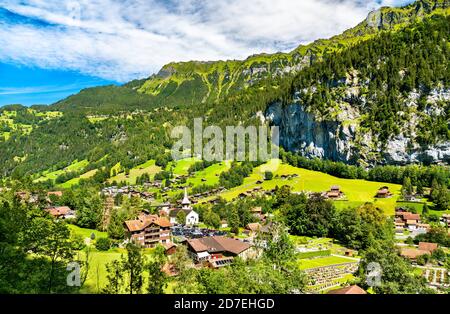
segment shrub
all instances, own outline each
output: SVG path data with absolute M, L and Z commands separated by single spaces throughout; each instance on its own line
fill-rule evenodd
M 269 181 L 273 179 L 274 176 L 272 172 L 270 171 L 266 171 L 265 174 L 265 180 Z
M 70 239 L 72 244 L 72 248 L 75 250 L 80 250 L 84 249 L 86 245 L 82 236 L 78 234 L 74 234 L 76 235 L 72 235 Z
M 98 250 L 103 251 L 108 251 L 111 247 L 111 240 L 108 238 L 99 238 L 96 242 L 96 244 L 95 245 Z

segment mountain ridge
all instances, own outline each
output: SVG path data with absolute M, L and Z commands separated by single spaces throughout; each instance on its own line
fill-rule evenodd
M 366 40 L 376 35 L 379 31 L 390 30 L 396 27 L 400 27 L 431 14 L 449 13 L 450 1 L 446 0 L 420 0 L 416 2 L 400 8 L 383 7 L 369 13 L 366 19 L 356 26 L 340 34 L 327 39 L 319 39 L 307 45 L 301 45 L 290 52 L 270 54 L 263 53 L 250 56 L 244 60 L 195 61 L 181 62 L 172 62 L 162 67 L 160 71 L 145 81 L 138 91 L 145 94 L 156 96 L 168 89 L 173 88 L 175 84 L 180 87 L 184 82 L 197 79 L 199 75 L 208 88 L 208 92 L 200 102 L 204 102 L 208 100 L 217 101 L 225 90 L 225 96 L 234 89 L 246 88 L 255 82 L 271 76 L 282 76 L 286 74 L 294 74 L 319 59 L 325 54 L 342 50 L 362 40 Z
M 240 69 L 237 64 L 231 65 L 225 62 L 196 63 L 204 77 L 197 75 L 191 79 L 192 63 L 183 63 L 183 74 L 189 79 L 180 85 L 170 82 L 156 96 L 138 92 L 147 80 L 135 80 L 124 85 L 92 88 L 38 111 L 62 111 L 61 115 L 46 119 L 20 114 L 21 122 L 10 116 L 6 120 L 11 120 L 23 129 L 21 133 L 11 132 L 3 142 L 0 132 L 0 149 L 3 153 L 0 157 L 1 173 L 18 177 L 80 160 L 101 161 L 101 166 L 111 167 L 120 162 L 125 168 L 131 168 L 150 159 L 165 160 L 173 143 L 169 133 L 175 125 L 191 126 L 194 117 L 203 117 L 205 124 L 221 126 L 272 124 L 278 120 L 281 130 L 281 144 L 285 149 L 310 158 L 320 158 L 368 167 L 380 164 L 448 163 L 450 140 L 448 107 L 450 98 L 448 63 L 450 44 L 448 9 L 438 9 L 422 19 L 394 31 L 372 31 L 377 35 L 367 39 L 361 38 L 359 42 L 337 52 L 326 54 L 294 75 L 264 78 L 245 88 L 235 88 L 222 84 L 208 86 L 203 77 L 215 78 L 208 70 Z M 172 63 L 159 75 L 170 78 L 178 64 Z M 213 82 L 230 82 L 234 76 L 222 73 Z M 366 24 L 362 22 L 345 36 L 363 29 Z M 270 54 L 251 58 L 269 59 Z M 254 74 L 268 73 L 253 68 Z M 401 24 L 388 23 L 386 27 L 396 27 Z M 5 124 L 6 133 L 12 128 Z

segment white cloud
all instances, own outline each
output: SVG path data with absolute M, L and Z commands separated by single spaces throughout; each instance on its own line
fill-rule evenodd
M 156 71 L 164 64 L 173 61 L 231 59 L 241 59 L 254 53 L 284 51 L 292 49 L 301 43 L 307 43 L 319 38 L 325 38 L 339 33 L 363 20 L 369 11 L 381 5 L 398 5 L 409 1 L 405 0 L 362 1 L 358 0 L 245 0 L 124 0 L 79 0 L 32 0 L 24 1 L 0 0 L 0 6 L 18 14 L 51 24 L 51 26 L 0 20 L 0 60 L 51 68 L 76 70 L 82 73 L 123 82 L 135 78 L 144 77 Z

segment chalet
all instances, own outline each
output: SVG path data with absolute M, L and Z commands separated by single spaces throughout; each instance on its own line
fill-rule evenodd
M 332 186 L 330 190 L 325 193 L 325 197 L 329 198 L 330 199 L 337 199 L 342 197 L 343 196 L 343 192 L 341 191 L 339 186 Z
M 436 243 L 420 242 L 418 246 L 419 250 L 421 250 L 429 252 L 431 254 L 437 250 L 438 248 L 438 244 Z
M 244 193 L 240 193 L 238 197 L 241 199 L 242 199 L 252 196 L 252 194 L 248 192 L 242 192 Z
M 265 219 L 265 215 L 263 214 L 262 207 L 255 207 L 251 209 L 251 212 L 253 216 L 259 220 L 263 220 Z
M 163 246 L 165 249 L 165 255 L 169 256 L 175 254 L 177 246 L 174 243 L 170 242 L 168 243 L 163 244 Z
M 405 258 L 409 259 L 409 260 L 413 261 L 417 260 L 418 257 L 429 254 L 429 253 L 430 252 L 421 250 L 414 248 L 402 248 L 401 251 L 400 255 Z
M 407 229 L 411 231 L 415 231 L 426 232 L 430 227 L 430 225 L 421 223 L 421 218 L 420 214 L 416 214 L 406 211 L 397 209 L 395 213 L 395 226 L 397 231 L 403 231 L 401 230 Z
M 15 192 L 15 196 L 19 198 L 22 201 L 29 201 L 31 196 L 31 194 L 27 192 L 23 191 L 18 191 L 20 192 Z
M 425 255 L 430 255 L 435 251 L 438 249 L 438 244 L 434 243 L 432 243 L 420 242 L 418 248 L 403 248 L 401 251 L 401 256 L 402 256 L 413 261 L 417 260 L 418 257 Z
M 127 230 L 127 235 L 130 240 L 144 247 L 149 248 L 154 247 L 159 244 L 167 244 L 171 242 L 170 237 L 170 229 L 171 225 L 169 221 L 165 218 L 160 217 L 156 215 L 151 215 L 141 214 L 138 219 L 134 220 L 125 221 L 124 224 Z
M 60 219 L 71 219 L 76 218 L 75 210 L 74 212 L 70 207 L 65 206 L 61 206 L 59 207 L 51 207 L 46 209 L 46 210 L 49 214 L 55 218 Z
M 251 237 L 253 237 L 257 235 L 259 233 L 268 233 L 271 224 L 262 225 L 259 223 L 249 223 L 245 228 L 246 233 Z
M 363 295 L 368 293 L 357 285 L 353 285 L 353 286 L 343 288 L 329 291 L 327 294 L 350 295 Z
M 247 234 L 251 237 L 255 237 L 261 228 L 261 224 L 257 223 L 249 223 L 245 228 Z
M 390 193 L 389 187 L 381 187 L 383 188 L 379 189 L 376 195 L 376 198 L 388 198 L 392 196 L 391 191 Z
M 212 237 L 207 237 L 196 239 L 192 239 L 184 241 L 192 258 L 197 262 L 202 262 L 229 257 L 234 257 L 238 256 L 244 260 L 257 257 L 257 251 L 249 244 L 236 239 L 229 238 L 221 236 L 216 236 Z

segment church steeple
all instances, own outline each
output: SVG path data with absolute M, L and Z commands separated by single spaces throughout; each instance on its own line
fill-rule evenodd
M 190 209 L 191 201 L 190 201 L 188 196 L 187 187 L 185 187 L 184 197 L 182 201 L 183 210 L 184 209 Z

